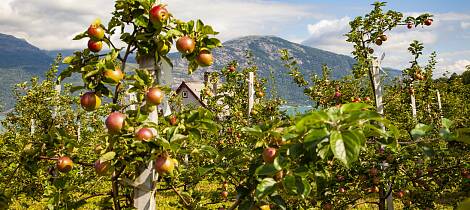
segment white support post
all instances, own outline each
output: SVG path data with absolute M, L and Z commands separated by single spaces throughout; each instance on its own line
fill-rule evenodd
M 440 92 L 441 91 L 437 90 L 437 98 L 439 111 L 441 118 L 443 118 L 442 107 Z
M 384 114 L 383 97 L 383 92 L 381 84 L 380 71 L 380 67 L 379 63 L 377 59 L 374 59 L 373 62 L 372 73 L 374 84 L 376 103 L 377 112 L 382 115 Z
M 376 105 L 377 111 L 380 115 L 384 115 L 383 94 L 383 90 L 381 85 L 380 70 L 381 68 L 378 59 L 374 58 L 372 61 L 372 70 L 373 84 L 375 92 Z M 394 209 L 393 202 L 393 196 L 391 192 L 387 198 L 386 197 L 387 208 L 388 210 L 392 210 Z M 388 167 L 388 163 L 384 161 L 382 165 L 384 168 Z M 388 186 L 387 192 L 391 190 L 392 186 L 390 183 Z M 380 125 L 384 131 L 385 129 L 384 124 L 380 124 Z
M 173 70 L 172 66 L 165 60 L 162 60 L 160 63 L 159 68 L 160 66 L 160 74 L 158 78 L 160 78 L 160 81 L 158 81 L 160 85 L 171 86 L 173 82 L 172 70 Z M 168 116 L 172 114 L 169 103 L 169 97 L 164 97 L 164 98 L 161 105 L 162 106 L 163 116 Z
M 253 108 L 254 104 L 254 74 L 253 72 L 249 72 L 248 85 L 248 116 L 251 116 L 251 112 Z
M 154 166 L 154 161 L 149 161 L 149 163 L 142 166 L 139 170 L 139 175 L 134 182 L 134 207 L 139 210 L 151 210 L 156 209 L 155 191 L 154 182 L 157 178 Z M 139 63 L 139 68 L 144 69 L 148 69 L 150 72 L 154 72 L 154 77 L 155 75 L 158 81 L 160 68 L 156 66 L 154 57 L 151 56 L 142 58 L 138 61 Z M 149 121 L 158 124 L 158 108 L 149 114 Z M 155 130 L 155 134 L 157 134 Z
M 411 94 L 411 101 L 412 115 L 414 120 L 416 121 L 417 117 L 416 101 L 415 95 L 413 91 Z M 412 84 L 411 83 L 410 88 L 413 88 Z
M 53 109 L 52 113 L 52 117 L 53 119 L 56 118 L 57 114 L 57 112 L 59 108 L 58 106 L 54 106 Z M 62 85 L 58 84 L 54 86 L 54 88 L 56 92 L 57 95 L 60 95 L 61 91 L 61 86 Z
M 30 131 L 30 135 L 33 136 L 34 135 L 36 126 L 35 125 L 35 119 L 32 119 L 30 120 L 31 124 Z
M 77 142 L 80 143 L 81 139 L 81 128 L 82 128 L 81 124 L 81 120 L 79 117 L 78 121 L 77 125 L 78 123 L 77 134 Z

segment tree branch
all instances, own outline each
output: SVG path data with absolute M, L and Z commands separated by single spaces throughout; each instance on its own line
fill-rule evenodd
M 170 185 L 172 189 L 180 198 L 183 202 L 185 206 L 189 208 L 190 206 L 184 198 L 179 192 L 173 185 Z

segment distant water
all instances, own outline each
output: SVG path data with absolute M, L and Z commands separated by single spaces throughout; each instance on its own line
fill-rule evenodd
M 311 106 L 281 106 L 280 109 L 282 111 L 286 111 L 286 113 L 290 116 L 292 116 L 304 114 L 309 111 L 313 109 L 313 107 Z

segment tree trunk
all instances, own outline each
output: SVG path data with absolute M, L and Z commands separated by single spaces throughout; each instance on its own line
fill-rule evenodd
M 386 209 L 386 205 L 385 190 L 382 186 L 379 191 L 379 210 L 384 210 Z

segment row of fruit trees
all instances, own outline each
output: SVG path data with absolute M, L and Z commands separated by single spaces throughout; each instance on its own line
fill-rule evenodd
M 59 57 L 42 82 L 35 78 L 28 82 L 18 84 L 15 93 L 18 104 L 2 123 L 5 130 L 0 137 L 0 155 L 2 159 L 0 177 L 0 208 L 32 208 L 67 209 L 84 208 L 121 209 L 148 209 L 159 203 L 155 198 L 178 196 L 171 203 L 172 207 L 191 209 L 333 209 L 360 208 L 363 204 L 377 209 L 396 208 L 427 209 L 455 207 L 466 197 L 470 197 L 469 146 L 470 87 L 462 83 L 461 79 L 432 80 L 436 54 L 432 54 L 424 67 L 418 62 L 424 46 L 416 40 L 408 48 L 414 58 L 403 72 L 403 79 L 393 81 L 385 87 L 384 95 L 379 95 L 373 70 L 374 50 L 384 42 L 394 40 L 386 34 L 398 26 L 411 29 L 433 25 L 432 15 L 424 14 L 414 17 L 404 17 L 401 12 L 383 10 L 385 3 L 377 2 L 371 12 L 350 22 L 351 30 L 346 36 L 354 46 L 353 54 L 356 60 L 352 75 L 332 81 L 328 66 L 323 67 L 323 75 L 303 76 L 296 61 L 286 50 L 279 53 L 293 79 L 317 107 L 306 114 L 292 117 L 278 110 L 283 101 L 277 97 L 265 98 L 266 79 L 255 77 L 254 86 L 257 99 L 248 115 L 248 74 L 258 72 L 253 61 L 242 67 L 235 60 L 210 76 L 221 85 L 215 94 L 208 88 L 201 93 L 207 108 L 180 107 L 178 98 L 170 88 L 161 84 L 162 64 L 172 62 L 167 56 L 174 44 L 188 64 L 188 74 L 213 64 L 212 50 L 222 46 L 213 28 L 199 20 L 186 22 L 173 17 L 164 5 L 151 0 L 116 0 L 113 16 L 106 25 L 96 21 L 74 39 L 89 39 L 87 48 L 63 59 Z M 61 85 L 65 88 L 59 92 L 56 87 L 65 79 L 74 75 L 82 76 L 83 86 Z M 141 66 L 151 63 L 148 68 L 131 68 L 126 65 L 133 53 Z M 171 104 L 173 113 L 165 116 L 158 112 L 164 102 Z M 379 114 L 376 110 L 378 96 L 383 99 L 384 114 Z M 120 48 L 112 41 L 116 35 L 126 47 Z M 417 114 L 413 116 L 410 102 L 415 99 Z M 60 62 L 68 66 L 56 77 Z M 437 104 L 437 90 L 443 102 Z M 79 99 L 71 93 L 81 91 Z M 101 51 L 104 46 L 110 48 L 105 54 Z

